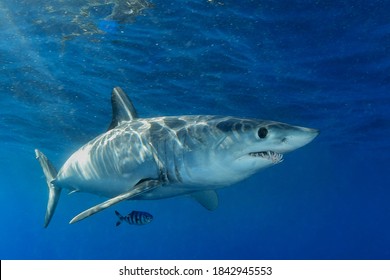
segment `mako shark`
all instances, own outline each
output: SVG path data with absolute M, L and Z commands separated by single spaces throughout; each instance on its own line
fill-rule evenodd
M 170 116 L 150 118 L 139 118 L 133 105 L 128 96 L 117 86 L 112 92 L 111 100 L 113 116 L 108 131 L 98 136 L 80 148 L 69 158 L 58 172 L 44 154 L 36 149 L 35 153 L 46 178 L 49 194 L 44 226 L 48 226 L 56 208 L 62 189 L 67 189 L 71 192 L 86 192 L 110 198 L 104 202 L 86 210 L 73 218 L 70 223 L 79 221 L 122 201 L 136 199 L 140 200 L 161 199 L 184 195 L 191 196 L 208 210 L 215 210 L 218 205 L 217 189 L 240 181 L 267 167 L 280 163 L 284 154 L 299 148 L 311 142 L 318 134 L 318 130 L 285 124 L 279 122 L 223 116 L 202 115 L 184 116 Z

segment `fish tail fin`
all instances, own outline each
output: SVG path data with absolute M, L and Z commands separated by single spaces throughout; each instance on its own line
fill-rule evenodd
M 55 168 L 45 155 L 37 149 L 35 149 L 35 154 L 42 168 L 43 172 L 45 176 L 49 192 L 49 196 L 48 201 L 45 218 L 44 227 L 46 228 L 50 222 L 53 215 L 55 211 L 59 198 L 60 198 L 61 188 L 55 187 L 52 181 L 57 177 L 57 172 Z
M 124 218 L 119 212 L 115 210 L 115 213 L 119 219 L 116 224 L 116 226 L 119 226 Z

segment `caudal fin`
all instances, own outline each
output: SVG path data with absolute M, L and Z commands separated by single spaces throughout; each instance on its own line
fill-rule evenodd
M 57 172 L 55 168 L 47 158 L 44 154 L 37 149 L 35 149 L 36 158 L 37 158 L 43 170 L 46 180 L 49 192 L 49 195 L 47 207 L 45 218 L 44 227 L 46 228 L 50 222 L 56 208 L 58 201 L 60 197 L 61 189 L 54 186 L 52 182 L 56 178 L 57 174 Z
M 119 219 L 116 224 L 116 226 L 119 226 L 124 218 L 119 212 L 115 210 L 115 213 Z

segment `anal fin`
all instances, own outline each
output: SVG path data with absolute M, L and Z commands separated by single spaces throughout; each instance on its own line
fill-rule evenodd
M 149 181 L 144 181 L 134 186 L 131 190 L 127 192 L 117 196 L 97 205 L 86 210 L 82 212 L 73 218 L 70 222 L 70 224 L 77 222 L 86 218 L 109 207 L 122 201 L 130 199 L 135 197 L 139 195 L 152 190 L 161 185 L 161 182 L 157 180 L 147 180 Z

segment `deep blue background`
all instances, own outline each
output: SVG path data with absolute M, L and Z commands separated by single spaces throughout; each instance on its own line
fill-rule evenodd
M 154 7 L 122 23 L 104 20 L 114 5 L 88 7 L 89 15 L 80 15 L 81 1 L 0 1 L 0 214 L 0 259 L 390 259 L 390 171 L 389 167 L 390 107 L 389 87 L 390 81 L 390 1 L 209 1 L 153 0 Z M 239 184 L 220 190 L 220 207 L 214 212 L 207 211 L 186 197 L 157 201 L 137 201 L 125 202 L 74 225 L 67 225 L 71 217 L 104 199 L 88 194 L 62 195 L 51 225 L 44 230 L 43 221 L 47 199 L 45 180 L 34 154 L 34 148 L 40 148 L 58 168 L 81 145 L 106 130 L 111 118 L 110 93 L 114 86 L 120 86 L 129 94 L 141 116 L 193 114 L 217 114 L 268 119 L 321 129 L 321 135 L 311 144 L 286 156 L 283 163 L 262 172 Z M 151 212 L 156 219 L 145 227 L 115 226 L 114 208 L 125 214 L 134 209 Z

